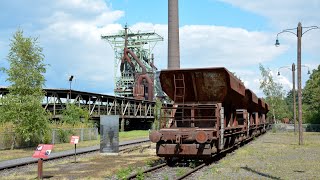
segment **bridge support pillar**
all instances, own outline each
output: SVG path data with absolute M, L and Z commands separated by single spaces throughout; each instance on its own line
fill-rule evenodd
M 122 116 L 121 123 L 121 132 L 124 132 L 125 120 Z

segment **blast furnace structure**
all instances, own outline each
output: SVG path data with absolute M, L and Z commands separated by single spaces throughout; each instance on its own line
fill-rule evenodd
M 114 92 L 116 96 L 128 97 L 132 97 L 139 100 L 146 100 L 153 101 L 156 91 L 162 89 L 155 82 L 156 71 L 157 69 L 154 62 L 154 57 L 152 53 L 154 47 L 159 41 L 163 41 L 163 37 L 154 32 L 149 32 L 145 33 L 138 31 L 137 33 L 133 33 L 126 25 L 124 30 L 119 31 L 119 33 L 115 35 L 111 35 L 101 36 L 101 38 L 109 42 L 113 49 L 115 54 L 114 65 L 114 77 L 115 87 Z

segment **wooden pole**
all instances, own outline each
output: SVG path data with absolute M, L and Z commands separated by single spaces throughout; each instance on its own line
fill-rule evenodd
M 44 159 L 40 158 L 38 160 L 38 179 L 43 179 L 43 160 Z
M 300 22 L 298 23 L 297 32 L 297 58 L 297 68 L 298 76 L 297 74 L 298 86 L 298 109 L 299 127 L 299 145 L 303 145 L 303 135 L 302 118 L 302 95 L 301 78 L 301 46 L 302 30 L 302 26 Z

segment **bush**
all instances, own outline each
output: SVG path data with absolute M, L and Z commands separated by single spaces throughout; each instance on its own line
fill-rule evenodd
M 58 139 L 60 143 L 64 143 L 69 142 L 69 140 L 70 136 L 74 134 L 74 131 L 70 129 L 67 130 L 63 129 L 58 129 L 57 131 L 58 135 Z

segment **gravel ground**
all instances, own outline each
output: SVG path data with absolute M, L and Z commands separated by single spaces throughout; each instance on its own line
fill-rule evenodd
M 304 133 L 305 144 L 301 146 L 298 145 L 298 135 L 293 135 L 293 133 L 273 133 L 269 132 L 230 154 L 215 164 L 213 164 L 206 168 L 198 172 L 188 179 L 291 179 L 320 179 L 320 133 Z
M 293 133 L 273 133 L 269 132 L 246 145 L 229 154 L 221 160 L 201 169 L 186 179 L 280 179 L 319 179 L 320 175 L 320 133 L 304 133 L 305 145 L 301 146 L 298 145 L 298 135 L 293 135 Z M 88 155 L 80 155 L 77 157 L 78 163 L 73 163 L 73 157 L 65 160 L 57 160 L 44 163 L 44 176 L 49 179 L 118 179 L 121 173 L 126 177 L 132 173 L 141 171 L 149 167 L 152 162 L 160 159 L 155 156 L 155 149 L 153 144 L 152 147 L 147 149 L 143 148 L 130 152 L 122 153 L 118 156 L 103 156 L 98 153 L 92 153 Z M 29 166 L 6 171 L 0 171 L 0 179 L 34 179 L 37 175 L 37 165 L 31 165 Z M 145 175 L 140 179 L 166 179 L 170 180 L 188 171 L 191 168 L 187 167 L 176 167 L 172 168 L 166 167 L 154 173 Z
M 107 179 L 118 179 L 117 177 L 113 178 L 107 178 L 116 175 L 118 171 L 129 166 L 135 169 L 138 167 L 142 167 L 154 160 L 159 159 L 155 155 L 154 149 L 146 148 L 146 147 L 150 146 L 150 143 L 145 143 L 145 145 L 141 145 L 140 148 L 130 152 L 120 153 L 119 156 L 108 156 L 102 155 L 98 152 L 91 153 L 82 155 L 77 155 L 77 163 L 74 163 L 74 157 L 70 157 L 62 159 L 54 160 L 48 162 L 44 162 L 43 167 L 44 171 L 43 174 L 45 179 Z M 0 179 L 22 179 L 20 180 L 29 179 L 35 179 L 37 176 L 37 165 L 31 165 L 7 170 L 0 171 Z
M 162 179 L 173 180 L 177 178 L 191 170 L 191 168 L 189 167 L 169 167 L 167 166 L 159 170 L 146 175 L 145 180 L 157 180 Z

